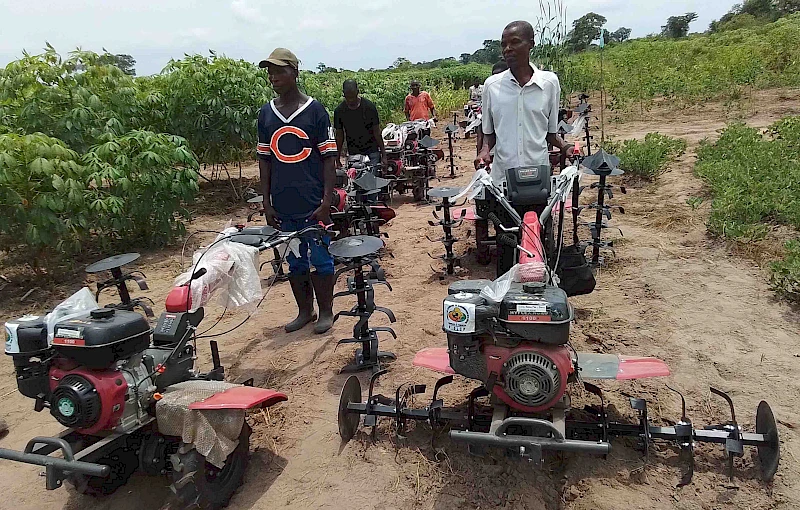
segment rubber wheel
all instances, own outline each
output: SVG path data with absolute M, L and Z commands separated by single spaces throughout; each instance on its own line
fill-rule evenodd
M 172 483 L 170 488 L 185 509 L 217 510 L 226 506 L 234 493 L 242 484 L 249 458 L 249 443 L 251 431 L 249 425 L 245 422 L 239 437 L 239 443 L 226 460 L 224 466 L 221 470 L 209 463 L 205 459 L 195 448 L 184 454 L 176 454 L 179 458 L 179 465 L 171 471 Z
M 111 472 L 107 478 L 81 475 L 72 475 L 65 480 L 73 486 L 78 493 L 93 496 L 105 496 L 111 494 L 121 487 L 126 484 L 139 465 L 138 455 L 131 449 L 119 448 L 99 459 L 96 463 L 111 466 Z
M 476 258 L 478 263 L 482 265 L 487 265 L 491 262 L 490 249 L 490 245 L 488 244 L 489 234 L 488 220 L 475 220 L 475 227 L 476 249 Z
M 356 434 L 360 420 L 360 414 L 354 413 L 348 411 L 348 403 L 361 403 L 361 389 L 359 379 L 355 376 L 350 376 L 345 383 L 341 392 L 338 411 L 338 422 L 339 432 L 343 442 L 348 442 Z
M 758 454 L 761 467 L 762 479 L 768 482 L 772 480 L 777 471 L 780 457 L 780 451 L 777 424 L 771 409 L 766 401 L 761 401 L 757 409 L 756 420 L 756 433 L 765 435 L 769 445 L 761 445 L 757 446 Z

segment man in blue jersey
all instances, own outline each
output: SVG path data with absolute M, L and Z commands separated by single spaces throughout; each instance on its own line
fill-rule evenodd
M 284 48 L 276 48 L 258 67 L 268 68 L 269 80 L 277 97 L 262 107 L 258 119 L 258 144 L 257 149 L 264 202 L 264 213 L 269 224 L 284 231 L 296 231 L 321 221 L 325 224 L 330 224 L 331 199 L 335 181 L 335 162 L 337 158 L 337 147 L 331 128 L 329 115 L 320 103 L 302 93 L 297 86 L 299 60 L 292 52 Z M 333 319 L 332 306 L 334 279 L 334 261 L 327 249 L 329 239 L 321 243 L 305 239 L 301 244 L 299 258 L 290 252 L 288 256 L 290 285 L 298 307 L 298 316 L 284 327 L 287 332 L 298 330 L 316 319 L 313 303 L 315 293 L 319 309 L 319 317 L 314 328 L 315 333 L 324 333 L 332 327 Z M 312 264 L 316 272 L 310 271 Z

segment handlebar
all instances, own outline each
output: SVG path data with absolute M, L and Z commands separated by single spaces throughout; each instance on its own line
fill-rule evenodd
M 238 233 L 230 236 L 231 241 L 255 247 L 262 251 L 269 249 L 275 248 L 300 236 L 312 233 L 321 238 L 324 234 L 329 232 L 332 225 L 324 226 L 319 224 L 315 224 L 297 231 L 276 231 L 268 235 L 262 235 L 251 233 Z

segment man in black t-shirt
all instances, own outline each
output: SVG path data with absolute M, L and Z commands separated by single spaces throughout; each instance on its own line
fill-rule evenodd
M 339 159 L 339 166 L 341 166 L 341 156 L 344 152 L 343 144 L 346 136 L 347 148 L 347 154 L 352 155 L 362 154 L 369 157 L 372 166 L 379 162 L 384 169 L 387 165 L 387 160 L 384 142 L 381 135 L 378 113 L 374 104 L 366 98 L 360 97 L 358 86 L 355 80 L 349 79 L 343 83 L 343 89 L 344 101 L 334 110 L 334 126 Z

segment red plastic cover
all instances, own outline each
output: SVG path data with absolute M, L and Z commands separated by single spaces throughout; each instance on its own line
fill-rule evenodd
M 273 390 L 246 386 L 238 386 L 216 394 L 206 399 L 189 404 L 189 410 L 237 409 L 248 409 L 256 407 L 269 407 L 279 402 L 289 400 L 285 394 Z
M 412 365 L 424 368 L 446 374 L 455 374 L 455 371 L 449 366 L 449 355 L 445 347 L 439 348 L 427 348 L 417 352 L 413 360 Z
M 181 286 L 177 287 L 174 287 L 167 296 L 165 305 L 166 311 L 171 313 L 188 312 L 191 306 L 191 296 L 188 286 Z
M 533 254 L 533 258 L 523 251 L 520 253 L 519 264 L 535 262 L 544 262 L 543 256 L 544 250 L 541 240 L 541 225 L 539 222 L 538 215 L 533 211 L 529 211 L 524 215 L 523 222 L 521 245 L 524 249 Z

